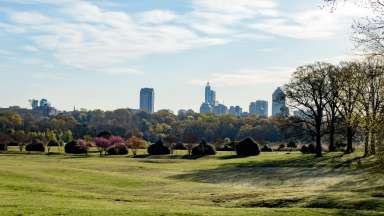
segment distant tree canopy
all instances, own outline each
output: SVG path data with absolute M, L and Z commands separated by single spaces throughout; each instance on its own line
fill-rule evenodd
M 94 137 L 119 136 L 126 138 L 135 136 L 151 142 L 155 142 L 160 138 L 174 142 L 196 143 L 200 140 L 204 139 L 208 142 L 212 142 L 225 139 L 236 140 L 251 137 L 257 140 L 263 140 L 269 142 L 274 142 L 285 141 L 289 138 L 296 137 L 301 140 L 310 140 L 310 137 L 303 136 L 302 130 L 299 126 L 290 124 L 291 119 L 282 119 L 278 118 L 262 119 L 252 116 L 241 117 L 208 115 L 191 112 L 181 115 L 176 115 L 169 111 L 164 110 L 151 114 L 140 112 L 136 112 L 126 109 L 120 109 L 113 111 L 103 111 L 99 110 L 89 111 L 77 111 L 49 118 L 44 118 L 34 115 L 30 112 L 24 110 L 14 109 L 2 109 L 0 112 L 0 133 L 5 134 L 18 143 L 26 136 L 33 136 L 39 139 L 69 142 L 74 139 L 79 139 L 88 136 Z

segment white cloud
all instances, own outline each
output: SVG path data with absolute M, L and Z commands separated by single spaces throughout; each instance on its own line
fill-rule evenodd
M 40 50 L 34 46 L 28 45 L 25 46 L 21 48 L 24 50 L 30 52 L 37 52 Z
M 131 68 L 108 68 L 110 69 L 105 69 L 104 73 L 105 71 L 107 74 L 114 75 L 139 75 L 143 74 L 143 71 L 137 69 Z
M 174 12 L 165 10 L 150 10 L 152 11 L 147 11 L 140 14 L 139 17 L 140 21 L 143 23 L 159 24 L 169 22 L 174 20 L 178 17 Z
M 0 55 L 5 56 L 9 56 L 15 54 L 13 52 L 6 50 L 0 49 Z
M 52 20 L 48 17 L 40 13 L 36 12 L 14 12 L 10 14 L 10 19 L 14 22 L 18 24 L 35 25 L 50 23 Z
M 31 65 L 41 65 L 45 63 L 45 61 L 41 59 L 35 58 L 30 58 L 22 60 L 23 65 L 24 64 Z
M 13 23 L 0 23 L 0 29 L 8 32 L 22 34 L 34 43 L 24 48 L 29 51 L 47 51 L 62 64 L 78 68 L 113 68 L 120 64 L 127 64 L 133 59 L 148 55 L 173 53 L 210 46 L 227 44 L 234 41 L 251 40 L 263 40 L 272 39 L 271 35 L 311 40 L 331 37 L 349 26 L 353 16 L 366 14 L 366 11 L 360 9 L 355 6 L 348 6 L 332 14 L 325 10 L 308 10 L 293 14 L 283 12 L 275 0 L 219 0 L 192 0 L 192 9 L 184 14 L 176 14 L 172 11 L 162 10 L 152 10 L 134 14 L 122 11 L 108 10 L 88 1 L 60 0 L 34 0 L 31 2 L 51 4 L 56 13 L 54 17 L 50 17 L 37 12 L 10 12 L 10 18 Z
M 349 33 L 354 19 L 368 16 L 372 14 L 368 9 L 359 7 L 353 4 L 346 4 L 343 7 L 332 13 L 328 10 L 319 8 L 302 11 L 295 14 L 285 14 L 279 17 L 267 19 L 255 22 L 249 26 L 257 30 L 280 36 L 301 39 L 324 39 L 332 37 L 338 34 Z
M 268 68 L 264 70 L 260 70 L 246 69 L 229 73 L 214 73 L 210 75 L 204 79 L 194 80 L 189 81 L 189 84 L 200 85 L 204 85 L 206 82 L 208 80 L 213 83 L 217 86 L 242 86 L 262 84 L 269 84 L 284 83 L 289 80 L 290 74 L 295 70 L 292 68 Z

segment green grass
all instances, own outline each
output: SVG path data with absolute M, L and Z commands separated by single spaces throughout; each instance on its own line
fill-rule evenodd
M 130 156 L 100 157 L 95 153 L 86 157 L 56 154 L 49 155 L 41 154 L 22 154 L 15 152 L 0 154 L 0 215 L 221 215 L 372 215 L 384 215 L 384 175 L 375 165 L 373 157 L 360 161 L 356 160 L 360 153 L 344 156 L 340 153 L 325 154 L 324 158 L 317 158 L 299 153 L 264 153 L 257 157 L 237 158 L 230 153 L 219 153 L 218 155 L 191 160 L 180 159 L 185 152 L 178 151 L 176 156 L 167 156 L 132 158 Z

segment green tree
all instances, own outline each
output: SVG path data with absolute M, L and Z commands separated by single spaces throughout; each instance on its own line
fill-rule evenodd
M 328 102 L 327 99 L 330 96 L 329 73 L 336 69 L 333 65 L 325 63 L 317 63 L 300 67 L 295 71 L 289 83 L 285 87 L 286 95 L 289 101 L 289 105 L 302 113 L 306 117 L 302 119 L 310 126 L 309 128 L 312 134 L 314 134 L 316 143 L 316 154 L 318 157 L 322 156 L 322 152 L 321 139 L 324 134 L 323 128 L 324 124 L 324 113 Z

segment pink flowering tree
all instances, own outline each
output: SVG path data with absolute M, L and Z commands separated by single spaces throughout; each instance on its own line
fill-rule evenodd
M 119 144 L 123 144 L 125 142 L 124 139 L 123 139 L 119 136 L 111 136 L 109 139 L 109 143 L 110 141 L 111 146 L 114 145 Z
M 104 151 L 105 154 L 107 149 L 107 148 L 111 146 L 112 145 L 110 140 L 107 139 L 102 137 L 96 137 L 94 141 L 95 141 L 95 144 L 98 149 L 100 153 L 100 157 Z
M 77 145 L 78 149 L 80 149 L 87 154 L 88 153 L 88 149 L 89 147 L 86 141 L 82 139 L 78 139 L 80 140 L 77 140 Z

